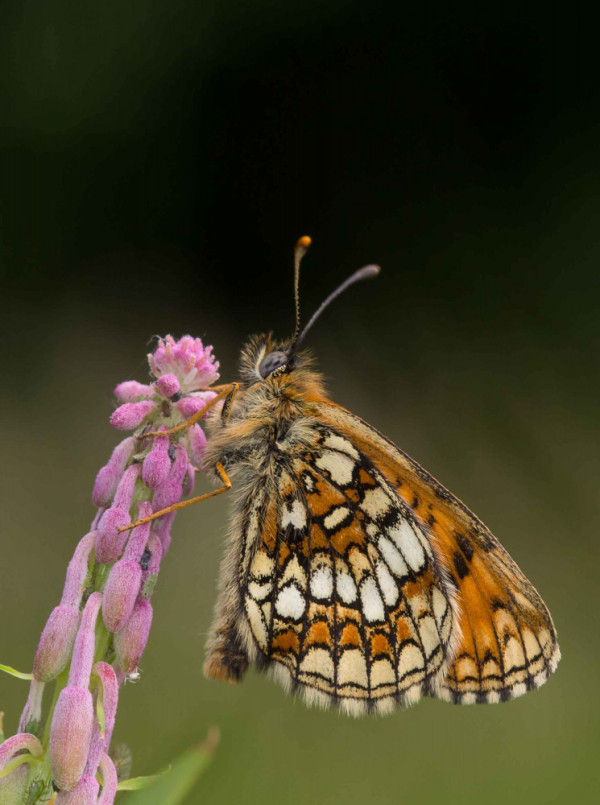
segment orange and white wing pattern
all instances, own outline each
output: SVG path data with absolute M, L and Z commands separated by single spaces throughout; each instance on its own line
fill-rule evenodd
M 260 665 L 268 665 L 285 685 L 303 692 L 308 702 L 326 706 L 334 702 L 347 713 L 388 712 L 397 704 L 412 703 L 425 692 L 433 693 L 445 675 L 461 638 L 452 582 L 435 558 L 426 529 L 368 458 L 347 439 L 324 427 L 311 447 L 281 456 L 276 479 L 277 497 L 260 490 L 245 519 L 240 581 L 246 628 L 242 626 L 249 655 Z
M 439 687 L 434 686 L 429 692 L 453 703 L 490 703 L 509 700 L 543 684 L 555 669 L 560 658 L 556 632 L 549 612 L 540 596 L 499 542 L 472 512 L 421 467 L 371 426 L 341 407 L 328 403 L 320 406 L 323 419 L 370 459 L 389 484 L 409 507 L 416 523 L 430 535 L 430 546 L 437 561 L 450 577 L 456 590 L 461 637 Z

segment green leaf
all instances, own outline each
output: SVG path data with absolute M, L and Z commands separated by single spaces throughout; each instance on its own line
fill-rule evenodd
M 134 778 L 119 784 L 119 790 L 126 790 L 127 784 L 135 781 L 135 785 L 143 784 L 143 790 L 137 790 L 123 800 L 124 805 L 180 805 L 211 762 L 219 737 L 218 729 L 212 727 L 203 743 L 187 751 L 174 761 L 171 768 L 167 771 L 149 778 Z M 146 784 L 140 782 L 146 780 Z
M 159 780 L 171 772 L 173 766 L 169 766 L 164 770 L 155 775 L 143 776 L 129 778 L 120 782 L 117 787 L 119 791 L 133 791 L 145 789 L 153 785 Z
M 12 676 L 20 679 L 29 681 L 33 679 L 33 674 L 29 673 L 29 674 L 17 671 L 17 670 L 11 667 L 6 665 L 0 664 L 0 670 Z

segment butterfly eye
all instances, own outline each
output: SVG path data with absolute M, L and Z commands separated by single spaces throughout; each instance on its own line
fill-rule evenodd
M 275 370 L 287 364 L 290 357 L 286 353 L 278 351 L 273 351 L 264 357 L 259 366 L 259 373 L 262 378 L 265 378 L 272 374 Z

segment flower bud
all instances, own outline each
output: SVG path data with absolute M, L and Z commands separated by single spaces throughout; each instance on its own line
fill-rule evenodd
M 118 632 L 125 624 L 130 615 L 141 587 L 142 575 L 141 559 L 150 533 L 151 522 L 146 522 L 133 529 L 122 557 L 112 568 L 105 584 L 102 609 L 104 623 L 107 629 L 112 632 Z M 142 501 L 138 507 L 138 518 L 142 519 L 152 514 L 152 505 L 147 501 Z
M 92 495 L 92 500 L 97 507 L 102 507 L 110 505 L 115 493 L 120 478 L 124 469 L 135 449 L 136 445 L 136 441 L 134 437 L 128 437 L 116 446 L 108 462 L 99 472 L 96 478 Z
M 152 386 L 139 383 L 138 381 L 132 380 L 130 381 L 125 381 L 117 385 L 114 390 L 114 394 L 120 402 L 124 403 L 135 402 L 142 398 L 148 398 L 154 396 L 154 390 Z
M 95 647 L 95 624 L 103 596 L 98 592 L 94 592 L 89 598 L 84 609 L 74 646 L 67 687 L 60 692 L 55 708 L 50 731 L 49 759 L 54 779 L 59 789 L 69 791 L 76 785 L 82 776 L 89 753 L 94 719 L 92 695 L 88 689 Z
M 196 468 L 200 469 L 202 466 L 204 453 L 206 448 L 207 438 L 202 428 L 197 424 L 195 424 L 189 428 L 188 435 L 189 459 Z
M 208 391 L 184 397 L 175 403 L 175 407 L 184 418 L 188 419 L 195 415 L 213 399 L 217 396 L 216 392 Z
M 40 726 L 42 714 L 42 701 L 45 684 L 34 678 L 31 682 L 27 701 L 21 714 L 19 725 L 19 733 L 30 733 L 37 734 Z
M 28 788 L 30 768 L 29 763 L 23 763 L 5 777 L 0 778 L 0 802 L 9 805 L 25 802 L 25 795 Z M 26 751 L 34 757 L 40 757 L 43 752 L 43 748 L 37 737 L 31 734 L 19 733 L 0 743 L 0 770 L 18 755 Z
M 42 633 L 34 660 L 33 673 L 36 680 L 43 682 L 48 682 L 55 678 L 65 667 L 70 657 L 77 632 L 80 614 L 78 609 L 65 606 L 57 606 L 50 615 Z
M 163 374 L 156 382 L 156 386 L 160 394 L 165 397 L 169 398 L 178 393 L 180 389 L 179 379 L 173 374 Z
M 120 556 L 127 538 L 127 532 L 118 530 L 131 523 L 130 509 L 136 482 L 141 473 L 141 467 L 138 463 L 129 467 L 123 475 L 119 484 L 112 507 L 105 511 L 98 523 L 95 547 L 97 561 L 104 564 L 113 562 Z
M 98 680 L 101 690 L 96 695 L 102 698 L 104 717 L 104 730 L 102 734 L 97 719 L 94 723 L 91 744 L 82 780 L 88 777 L 95 778 L 100 757 L 109 747 L 115 722 L 118 700 L 119 683 L 115 671 L 108 663 L 101 661 L 94 665 L 93 671 Z
M 95 643 L 95 629 L 97 617 L 102 601 L 102 593 L 96 591 L 90 595 L 84 609 L 74 645 L 71 664 L 69 671 L 68 686 L 88 689 L 94 655 Z
M 154 440 L 151 450 L 146 456 L 143 462 L 142 471 L 142 478 L 147 486 L 151 489 L 157 489 L 166 479 L 171 468 L 171 461 L 169 455 L 169 450 L 170 444 L 168 436 L 157 436 Z
M 70 561 L 67 569 L 66 578 L 61 601 L 61 605 L 73 608 L 79 609 L 81 605 L 81 601 L 87 579 L 90 554 L 95 542 L 96 535 L 94 531 L 91 531 L 82 538 L 78 544 Z
M 143 420 L 147 416 L 148 416 L 155 407 L 154 401 L 145 400 L 145 401 L 126 403 L 117 408 L 111 416 L 110 421 L 111 425 L 120 430 L 130 430 L 136 428 Z
M 108 631 L 115 633 L 122 629 L 130 616 L 141 587 L 142 569 L 139 562 L 122 560 L 114 565 L 109 574 L 104 590 L 102 611 L 104 624 Z
M 100 759 L 100 770 L 102 774 L 103 782 L 102 791 L 98 801 L 98 805 L 113 805 L 115 796 L 117 791 L 118 781 L 117 773 L 114 763 L 107 754 L 103 754 Z
M 56 805 L 97 805 L 99 791 L 100 787 L 94 775 L 91 776 L 84 774 L 74 788 L 69 791 L 63 790 L 58 793 L 56 800 Z
M 34 735 L 26 733 L 19 733 L 10 737 L 0 744 L 0 770 L 11 760 L 17 755 L 27 751 L 35 757 L 40 757 L 43 753 L 43 748 L 38 738 Z
M 153 611 L 151 603 L 145 598 L 139 597 L 136 602 L 132 613 L 123 629 L 114 636 L 114 644 L 119 664 L 126 674 L 131 674 L 136 670 L 147 643 L 152 621 Z
M 156 490 L 153 500 L 153 508 L 155 512 L 169 507 L 180 500 L 182 496 L 183 481 L 187 472 L 188 462 L 187 452 L 180 443 L 175 448 L 175 459 L 173 463 L 169 474 L 167 478 Z
M 68 686 L 61 691 L 55 707 L 50 733 L 49 756 L 53 778 L 60 790 L 71 791 L 82 777 L 89 752 L 94 718 L 92 695 L 88 689 Z

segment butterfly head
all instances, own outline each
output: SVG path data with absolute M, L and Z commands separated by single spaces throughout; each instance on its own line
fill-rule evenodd
M 296 318 L 295 330 L 291 340 L 278 344 L 273 342 L 271 334 L 254 337 L 248 344 L 242 354 L 241 369 L 241 377 L 247 385 L 262 381 L 267 381 L 283 377 L 310 362 L 310 357 L 304 352 L 298 351 L 308 332 L 329 304 L 350 286 L 359 281 L 376 276 L 380 270 L 379 266 L 368 265 L 355 272 L 336 288 L 324 301 L 302 329 L 301 326 L 299 290 L 300 264 L 312 240 L 307 236 L 300 238 L 296 246 L 294 264 L 294 291 Z

